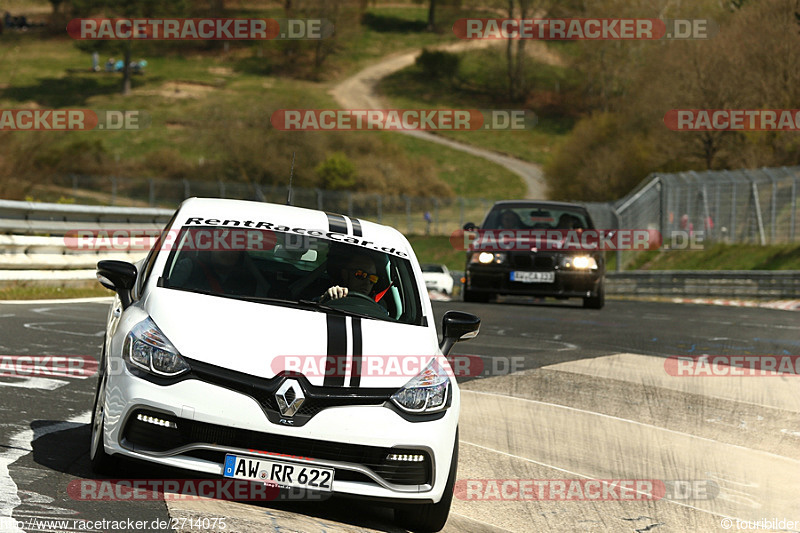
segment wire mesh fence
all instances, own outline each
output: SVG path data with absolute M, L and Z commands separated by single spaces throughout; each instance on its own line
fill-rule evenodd
M 629 195 L 613 203 L 584 203 L 598 228 L 659 230 L 665 241 L 674 233 L 693 236 L 705 243 L 717 242 L 770 244 L 798 242 L 797 217 L 799 166 L 745 170 L 651 174 Z M 295 206 L 340 213 L 392 226 L 406 234 L 449 235 L 467 222 L 480 223 L 495 200 L 503 198 L 431 197 L 399 196 L 360 192 L 293 188 L 291 202 Z M 52 179 L 50 183 L 36 186 L 28 194 L 37 201 L 66 201 L 83 204 L 142 206 L 175 208 L 182 200 L 193 196 L 215 197 L 287 203 L 288 187 L 212 181 L 142 179 L 69 175 Z
M 620 227 L 658 229 L 664 237 L 676 232 L 701 235 L 704 242 L 774 244 L 798 242 L 797 223 L 798 183 L 800 179 L 800 167 L 770 168 L 662 174 L 651 175 L 631 194 L 615 203 L 614 207 L 620 218 Z

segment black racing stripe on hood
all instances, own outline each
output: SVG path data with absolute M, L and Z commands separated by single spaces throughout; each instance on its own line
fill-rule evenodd
M 328 219 L 329 225 L 329 231 L 344 234 L 348 234 L 347 228 L 347 224 L 344 216 L 336 214 L 330 213 L 326 213 Z
M 363 236 L 361 223 L 357 218 L 350 218 L 352 224 L 353 230 L 353 235 L 358 237 L 362 237 Z
M 353 349 L 353 357 L 352 372 L 350 382 L 350 387 L 359 387 L 362 370 L 362 357 L 363 353 L 362 342 L 362 333 L 361 318 L 357 317 L 352 317 Z
M 345 368 L 347 353 L 347 344 L 346 317 L 328 314 L 326 319 L 327 325 L 327 351 L 326 368 L 323 386 L 344 386 L 345 375 L 341 375 L 340 369 Z M 344 361 L 340 360 L 344 357 Z

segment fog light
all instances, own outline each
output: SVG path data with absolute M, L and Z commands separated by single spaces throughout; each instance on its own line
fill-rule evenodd
M 424 461 L 424 455 L 418 454 L 388 454 L 386 459 L 392 461 L 415 462 L 420 462 Z
M 140 414 L 137 415 L 137 420 L 147 423 L 163 427 L 172 428 L 177 428 L 177 426 L 174 422 L 147 415 Z

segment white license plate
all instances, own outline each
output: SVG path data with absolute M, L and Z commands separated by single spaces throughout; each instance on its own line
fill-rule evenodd
M 555 279 L 555 273 L 551 271 L 545 272 L 512 271 L 510 274 L 511 281 L 527 283 L 552 283 Z
M 259 457 L 231 455 L 227 454 L 222 475 L 227 478 L 250 480 L 276 484 L 282 487 L 288 487 L 303 488 L 321 491 L 332 491 L 332 485 L 334 474 L 334 469 L 281 461 L 267 460 Z

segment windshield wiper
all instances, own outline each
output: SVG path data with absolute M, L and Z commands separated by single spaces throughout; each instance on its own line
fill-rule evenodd
M 378 318 L 377 316 L 364 314 L 330 306 L 313 300 L 301 299 L 299 303 L 308 305 L 320 310 L 329 311 L 348 316 L 355 316 L 363 318 Z
M 308 307 L 308 303 L 314 303 L 312 302 L 300 301 L 262 296 L 258 296 L 234 294 L 230 294 L 208 291 L 201 289 L 195 289 L 176 286 L 167 286 L 167 288 L 204 295 L 220 297 L 245 301 L 256 303 L 273 303 L 279 305 L 286 305 L 298 307 Z

